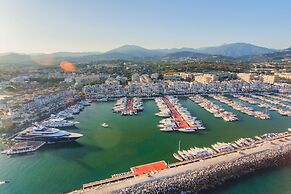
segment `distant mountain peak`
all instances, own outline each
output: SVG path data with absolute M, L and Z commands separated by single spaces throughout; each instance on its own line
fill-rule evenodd
M 107 53 L 110 52 L 118 50 L 132 50 L 136 49 L 145 50 L 149 50 L 140 46 L 127 44 L 116 48 L 109 51 L 107 51 Z
M 119 53 L 124 54 L 135 57 L 146 57 L 158 55 L 158 53 L 153 50 L 147 49 L 139 46 L 133 45 L 123 45 L 123 46 L 116 48 L 106 52 L 105 54 L 112 53 Z
M 207 54 L 213 54 L 226 56 L 231 57 L 238 57 L 254 55 L 264 54 L 276 51 L 277 50 L 273 49 L 257 46 L 249 43 L 245 43 L 237 42 L 239 43 L 234 43 L 224 44 L 219 46 L 213 47 L 208 47 L 197 49 L 199 52 Z

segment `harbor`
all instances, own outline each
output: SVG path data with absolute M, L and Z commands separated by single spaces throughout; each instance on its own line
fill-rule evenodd
M 187 98 L 179 98 L 179 102 L 183 107 L 187 108 L 191 115 L 197 115 L 207 126 L 207 130 L 202 130 L 198 133 L 162 133 L 157 126 L 161 119 L 155 115 L 159 110 L 154 100 L 143 100 L 144 111 L 136 117 L 122 117 L 118 114 L 112 113 L 112 108 L 116 102 L 113 101 L 92 103 L 84 109 L 79 114 L 75 114 L 73 121 L 80 122 L 75 126 L 79 129 L 70 128 L 65 131 L 81 133 L 84 135 L 78 141 L 44 146 L 34 153 L 11 157 L 0 155 L 0 180 L 10 180 L 9 184 L 2 185 L 0 188 L 0 193 L 20 193 L 24 190 L 31 194 L 36 194 L 41 192 L 47 194 L 54 193 L 69 192 L 76 189 L 82 188 L 82 184 L 88 183 L 109 178 L 114 175 L 129 171 L 131 167 L 163 160 L 167 163 L 174 163 L 178 161 L 173 157 L 173 153 L 177 152 L 179 141 L 181 141 L 181 150 L 188 149 L 194 146 L 201 148 L 208 147 L 218 142 L 232 142 L 238 140 L 243 137 L 249 137 L 253 138 L 267 133 L 278 132 L 284 132 L 290 125 L 290 117 L 284 117 L 274 111 L 269 111 L 272 119 L 268 120 L 261 120 L 247 115 L 235 110 L 217 101 L 212 102 L 235 114 L 241 119 L 237 122 L 228 122 L 216 117 Z M 270 189 L 265 185 L 272 184 L 276 184 L 266 176 L 254 175 L 257 187 L 262 193 Z M 280 169 L 277 173 L 271 172 L 271 177 L 275 177 L 282 185 L 287 184 L 288 170 L 281 172 Z M 34 184 L 33 179 L 37 176 L 40 183 L 50 182 L 53 186 L 43 192 L 41 184 Z M 223 191 L 230 189 L 237 191 L 243 189 L 239 186 L 233 186 L 230 188 L 224 188 Z M 105 128 L 101 126 L 105 121 L 111 127 Z M 50 171 L 50 176 L 43 177 L 42 174 Z M 249 186 L 254 184 L 251 180 L 245 183 Z M 53 171 L 51 166 L 57 166 Z M 163 148 L 163 152 L 157 148 Z M 13 178 L 17 175 L 18 179 Z
M 232 3 L 226 0 L 217 2 L 197 1 L 107 1 L 23 1 L 3 0 L 0 7 L 1 22 L 0 43 L 0 194 L 169 194 L 291 194 L 291 54 L 290 33 L 291 1 L 257 1 Z

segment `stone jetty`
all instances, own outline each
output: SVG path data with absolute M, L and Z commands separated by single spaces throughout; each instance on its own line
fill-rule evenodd
M 237 178 L 244 175 L 252 172 L 258 170 L 269 167 L 276 166 L 286 163 L 291 161 L 290 146 L 288 148 L 284 148 L 281 150 L 267 150 L 257 153 L 245 156 L 235 160 L 228 162 L 222 162 L 218 164 L 210 166 L 197 170 L 187 172 L 170 177 L 163 178 L 136 185 L 115 191 L 114 193 L 179 193 L 182 191 L 187 191 L 190 193 L 197 193 L 201 191 L 209 189 L 221 184 L 227 180 Z
M 148 175 L 138 176 L 124 180 L 86 189 L 74 191 L 71 193 L 88 193 L 92 194 L 99 193 L 122 193 L 126 194 L 131 193 L 180 193 L 183 191 L 191 193 L 198 193 L 215 187 L 228 180 L 234 179 L 259 170 L 271 167 L 279 166 L 285 164 L 291 165 L 291 146 L 290 135 L 269 141 L 264 141 L 256 146 L 245 150 L 241 150 L 211 158 L 171 168 Z

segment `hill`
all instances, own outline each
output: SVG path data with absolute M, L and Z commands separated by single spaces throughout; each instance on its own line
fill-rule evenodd
M 258 55 L 262 54 L 269 53 L 276 51 L 275 49 L 271 49 L 254 45 L 245 43 L 233 43 L 231 44 L 226 44 L 219 46 L 213 47 L 209 47 L 197 49 L 197 52 L 206 53 L 204 54 L 221 55 L 231 57 L 240 57 L 245 56 Z

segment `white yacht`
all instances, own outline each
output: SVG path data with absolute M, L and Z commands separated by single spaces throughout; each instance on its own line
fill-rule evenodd
M 47 127 L 53 127 L 57 128 L 61 127 L 59 128 L 66 127 L 71 127 L 76 126 L 74 125 L 79 123 L 80 122 L 72 121 L 65 120 L 65 118 L 57 117 L 53 117 L 55 118 L 51 118 L 42 122 L 42 126 L 43 125 Z
M 47 143 L 51 143 L 64 142 L 74 141 L 83 136 L 82 134 L 70 132 L 65 131 L 54 128 L 49 128 L 42 125 L 34 124 L 34 126 L 28 128 L 21 132 L 14 138 L 15 140 L 32 141 L 42 141 Z
M 102 123 L 101 126 L 105 128 L 108 128 L 110 126 L 106 123 Z

